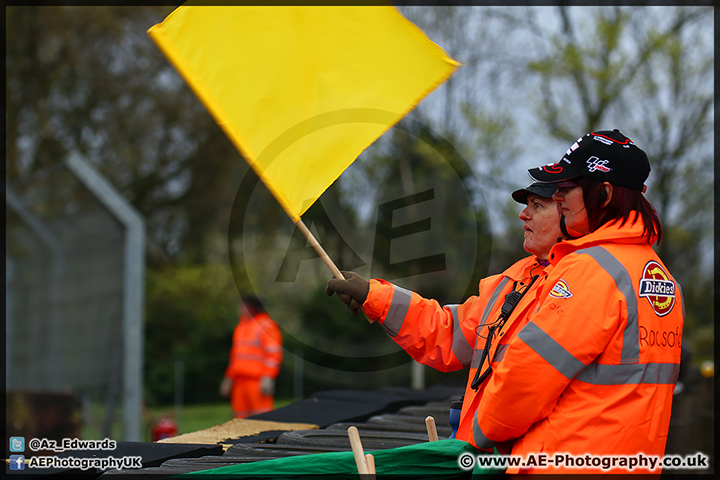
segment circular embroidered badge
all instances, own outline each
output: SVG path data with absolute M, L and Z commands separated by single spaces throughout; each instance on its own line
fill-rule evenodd
M 552 289 L 548 295 L 555 298 L 564 298 L 566 299 L 572 297 L 573 295 L 570 290 L 568 283 L 564 279 L 559 279 Z
M 667 315 L 672 309 L 675 303 L 676 298 L 675 289 L 675 284 L 661 265 L 655 261 L 650 261 L 645 265 L 639 287 L 639 296 L 647 298 L 656 314 L 659 316 Z

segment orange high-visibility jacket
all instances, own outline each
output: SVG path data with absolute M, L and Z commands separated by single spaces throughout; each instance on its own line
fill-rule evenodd
M 395 342 L 413 357 L 418 362 L 441 371 L 453 371 L 466 367 L 470 368 L 456 439 L 470 441 L 474 416 L 483 391 L 489 380 L 485 380 L 476 391 L 470 386 L 478 367 L 483 373 L 491 361 L 494 370 L 501 361 L 509 339 L 523 326 L 536 304 L 539 293 L 551 266 L 542 267 L 535 256 L 529 256 L 517 262 L 501 274 L 491 276 L 479 281 L 478 295 L 469 297 L 463 304 L 440 306 L 437 301 L 424 298 L 415 293 L 381 279 L 371 279 L 368 296 L 363 305 L 363 310 L 368 317 L 378 321 Z M 485 345 L 489 326 L 498 320 L 506 295 L 514 290 L 523 291 L 534 275 L 538 277 L 514 309 L 503 329 L 496 334 L 483 365 L 478 365 Z
M 540 304 L 527 323 L 509 342 L 503 361 L 489 379 L 476 414 L 471 444 L 486 448 L 516 438 L 511 454 L 524 456 L 531 453 L 591 455 L 663 455 L 668 432 L 673 392 L 679 372 L 684 314 L 680 288 L 642 234 L 643 223 L 639 219 L 635 224 L 614 222 L 578 239 L 554 245 L 549 259 L 554 266 L 542 290 Z M 604 470 L 570 469 L 561 464 L 561 472 L 602 473 L 629 473 L 624 469 Z M 530 468 L 519 473 L 550 473 L 558 470 L 547 468 Z M 652 473 L 643 469 L 635 469 L 630 473 Z
M 229 363 L 225 373 L 226 378 L 243 377 L 259 378 L 265 376 L 275 378 L 278 374 L 283 356 L 281 331 L 278 326 L 267 313 L 261 312 L 252 317 L 242 316 L 234 331 Z

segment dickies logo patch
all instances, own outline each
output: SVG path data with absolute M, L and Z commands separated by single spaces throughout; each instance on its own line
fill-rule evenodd
M 675 303 L 676 298 L 675 289 L 675 284 L 661 265 L 654 261 L 649 261 L 644 268 L 643 273 L 639 286 L 639 296 L 647 298 L 656 314 L 659 316 L 665 316 L 671 311 Z
M 549 294 L 549 296 L 556 298 L 563 298 L 567 299 L 573 296 L 566 281 L 560 279 L 553 287 Z

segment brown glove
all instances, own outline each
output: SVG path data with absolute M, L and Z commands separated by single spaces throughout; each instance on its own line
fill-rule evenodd
M 221 383 L 219 390 L 221 396 L 225 398 L 227 398 L 230 396 L 232 387 L 232 379 L 225 377 L 224 377 Z
M 332 296 L 336 292 L 339 299 L 344 303 L 354 316 L 357 316 L 360 307 L 366 300 L 369 290 L 369 282 L 356 273 L 343 271 L 342 273 L 346 280 L 338 279 L 334 277 L 329 280 L 325 291 L 328 296 Z
M 274 395 L 275 386 L 275 382 L 274 378 L 267 376 L 262 376 L 260 384 L 261 392 L 263 395 L 270 396 Z

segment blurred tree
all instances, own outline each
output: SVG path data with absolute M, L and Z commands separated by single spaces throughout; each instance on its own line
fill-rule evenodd
M 145 33 L 150 26 L 160 21 L 171 11 L 171 7 L 51 7 L 15 6 L 6 8 L 6 62 L 7 178 L 22 195 L 32 188 L 34 179 L 62 161 L 71 150 L 82 153 L 115 185 L 146 218 L 149 266 L 164 264 L 181 259 L 192 262 L 204 261 L 214 236 L 225 234 L 235 188 L 248 167 L 204 108 Z
M 188 403 L 222 401 L 217 390 L 228 362 L 233 330 L 238 320 L 238 303 L 240 299 L 232 273 L 226 264 L 209 263 L 205 265 L 189 266 L 176 265 L 150 271 L 147 277 L 145 347 L 145 398 L 148 405 L 172 404 L 174 397 L 175 380 L 174 371 L 176 358 L 184 360 L 184 400 Z
M 517 103 L 517 97 L 523 98 L 528 94 L 520 93 L 513 87 L 527 77 L 526 63 L 507 53 L 523 49 L 521 33 L 510 39 L 505 27 L 506 22 L 517 18 L 517 9 L 478 7 L 445 6 L 441 7 L 407 6 L 401 8 L 402 12 L 463 65 L 458 72 L 454 75 L 412 113 L 451 141 L 474 170 L 473 192 L 476 209 L 482 204 L 488 213 L 481 220 L 494 239 L 492 250 L 485 252 L 486 273 L 497 273 L 527 254 L 522 248 L 522 227 L 518 217 L 521 207 L 510 198 L 509 192 L 527 184 L 527 175 L 517 164 L 525 147 L 520 126 L 527 121 Z
M 511 114 L 504 110 L 490 112 L 475 108 L 468 102 L 463 102 L 460 107 L 463 115 L 473 129 L 468 136 L 478 162 L 483 164 L 482 186 L 491 192 L 487 197 L 491 212 L 490 219 L 497 238 L 505 240 L 494 242 L 488 269 L 489 273 L 499 273 L 519 259 L 529 254 L 523 250 L 523 225 L 518 216 L 522 208 L 509 194 L 516 189 L 518 178 L 523 178 L 523 171 L 516 165 L 522 149 L 515 142 L 518 137 L 517 125 Z
M 162 20 L 173 8 L 169 7 L 143 7 L 15 6 L 6 8 L 6 178 L 20 195 L 33 201 L 36 206 L 48 209 L 42 189 L 60 187 L 52 181 L 69 152 L 81 152 L 140 212 L 146 220 L 148 270 L 145 314 L 146 380 L 148 402 L 172 401 L 174 359 L 185 359 L 185 383 L 197 388 L 188 389 L 186 400 L 214 399 L 224 369 L 236 315 L 238 291 L 229 272 L 219 272 L 218 266 L 198 264 L 226 259 L 227 250 L 218 253 L 218 238 L 226 237 L 231 206 L 239 180 L 248 168 L 228 139 L 145 33 L 150 26 Z M 84 199 L 60 197 L 63 202 Z
M 330 389 L 374 389 L 390 386 L 410 386 L 410 365 L 413 359 L 392 341 L 383 329 L 377 324 L 369 325 L 361 313 L 354 318 L 337 298 L 328 299 L 322 284 L 299 303 L 298 312 L 302 319 L 303 329 L 295 334 L 286 336 L 285 348 L 291 352 L 300 353 L 307 362 L 304 386 L 305 393 Z M 456 382 L 462 384 L 466 379 L 468 373 L 461 371 L 451 373 L 433 372 L 427 370 L 432 383 L 443 383 Z
M 371 276 L 389 279 L 405 278 L 404 285 L 442 303 L 458 303 L 477 291 L 477 282 L 488 273 L 488 262 L 492 248 L 492 238 L 489 228 L 487 207 L 478 191 L 479 186 L 473 171 L 457 149 L 463 142 L 458 139 L 447 139 L 436 132 L 427 123 L 408 118 L 403 120 L 389 135 L 383 149 L 363 159 L 358 166 L 360 171 L 375 187 L 375 235 L 372 253 Z

